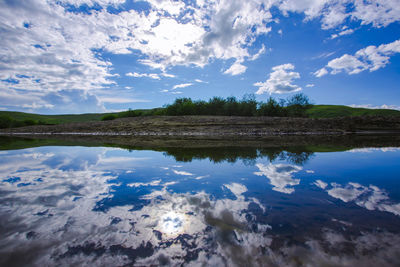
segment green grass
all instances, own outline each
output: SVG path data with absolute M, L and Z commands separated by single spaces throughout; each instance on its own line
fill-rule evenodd
M 29 113 L 9 111 L 0 111 L 0 117 L 8 117 L 17 122 L 22 122 L 28 120 L 34 121 L 39 124 L 58 124 L 78 122 L 101 121 L 104 117 L 111 116 L 115 116 L 115 118 L 121 117 L 126 117 L 127 111 L 116 113 L 98 113 L 76 114 L 54 115 L 45 115 Z M 156 108 L 154 109 L 140 109 L 135 111 L 140 113 L 142 117 L 143 116 L 147 116 L 158 113 L 164 109 L 160 108 Z
M 20 121 L 28 120 L 29 119 L 37 121 L 41 121 L 50 124 L 57 124 L 73 122 L 99 121 L 106 114 L 102 113 L 80 114 L 53 115 L 44 115 L 28 113 L 20 112 L 4 111 L 0 111 L 0 116 L 7 116 L 15 120 Z
M 43 122 L 47 124 L 57 124 L 77 122 L 100 121 L 105 116 L 112 114 L 121 118 L 124 112 L 116 113 L 100 113 L 78 114 L 54 115 L 44 115 L 20 112 L 4 111 L 0 111 L 0 116 L 7 116 L 17 121 L 31 120 Z M 400 111 L 396 110 L 382 109 L 355 108 L 339 105 L 315 105 L 306 111 L 308 117 L 315 118 L 330 118 L 348 116 L 363 116 L 367 115 L 386 116 L 400 116 Z M 157 109 L 139 110 L 142 116 L 157 114 L 156 112 L 162 110 L 162 108 Z
M 396 110 L 384 109 L 376 109 L 358 108 L 354 108 L 346 106 L 338 105 L 315 105 L 306 111 L 307 116 L 313 118 L 332 118 L 337 117 L 360 116 L 364 116 L 368 115 L 373 116 L 400 116 L 400 111 Z

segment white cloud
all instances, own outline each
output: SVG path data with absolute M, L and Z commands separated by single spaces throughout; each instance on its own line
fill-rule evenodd
M 161 76 L 169 78 L 175 78 L 176 76 L 176 75 L 171 74 L 164 72 L 161 74 Z
M 194 85 L 191 83 L 185 83 L 181 84 L 178 84 L 174 86 L 173 86 L 172 90 L 174 90 L 180 88 L 184 88 Z
M 317 77 L 321 77 L 329 73 L 326 68 L 321 68 L 321 69 L 315 72 L 314 75 Z
M 200 83 L 209 83 L 200 79 L 195 79 L 195 82 Z
M 139 187 L 144 186 L 142 187 L 151 186 L 156 186 L 161 185 L 159 184 L 163 181 L 161 180 L 156 180 L 146 183 L 141 183 L 139 182 L 127 184 L 128 187 Z
M 360 20 L 362 25 L 371 24 L 375 27 L 384 27 L 394 22 L 399 21 L 400 17 L 400 6 L 398 0 L 383 0 L 363 1 L 355 1 L 355 9 L 351 16 Z
M 333 34 L 331 35 L 331 39 L 334 39 L 339 37 L 340 36 L 349 35 L 355 32 L 354 31 L 353 29 L 347 29 L 345 30 L 344 30 L 336 34 Z
M 148 100 L 138 99 L 131 98 L 115 97 L 99 97 L 99 99 L 101 102 L 108 103 L 116 104 L 131 103 L 142 103 L 149 102 Z
M 316 59 L 326 58 L 331 56 L 332 55 L 336 53 L 334 52 L 326 52 L 322 53 L 316 56 L 311 58 L 311 59 L 315 60 Z
M 323 68 L 313 74 L 317 77 L 321 77 L 326 74 L 335 74 L 343 72 L 350 74 L 357 74 L 366 70 L 372 72 L 384 67 L 389 63 L 390 56 L 397 53 L 400 53 L 400 39 L 388 44 L 383 44 L 377 47 L 375 46 L 369 46 L 365 48 L 359 50 L 353 55 L 344 54 L 343 56 L 334 59 L 328 62 L 328 64 Z
M 356 74 L 361 72 L 367 68 L 367 65 L 356 58 L 356 57 L 346 54 L 342 56 L 342 57 L 331 60 L 327 65 L 331 70 L 331 74 L 335 74 L 339 73 L 343 70 L 347 72 L 349 74 Z
M 255 54 L 249 59 L 253 61 L 256 60 L 260 57 L 260 56 L 266 52 L 266 48 L 264 44 L 262 44 L 262 48 Z
M 315 86 L 314 84 L 307 84 L 306 86 L 307 88 L 311 88 Z
M 374 27 L 383 27 L 399 20 L 400 12 L 398 1 L 392 0 L 361 1 L 355 0 L 261 0 L 247 1 L 213 0 L 199 1 L 147 0 L 151 7 L 146 13 L 129 9 L 111 13 L 107 7 L 111 5 L 116 6 L 126 1 L 122 0 L 65 0 L 59 1 L 27 0 L 25 1 L 0 1 L 0 35 L 2 42 L 0 49 L 0 80 L 13 79 L 18 83 L 1 83 L 0 89 L 15 90 L 19 95 L 23 89 L 27 91 L 54 92 L 65 90 L 82 90 L 96 93 L 100 90 L 113 85 L 116 75 L 111 62 L 101 56 L 104 52 L 112 54 L 127 54 L 138 53 L 140 58 L 137 62 L 164 71 L 170 66 L 184 65 L 205 66 L 215 59 L 230 60 L 236 62 L 224 72 L 231 75 L 238 75 L 246 71 L 245 63 L 256 59 L 266 51 L 264 46 L 255 54 L 250 53 L 254 48 L 257 39 L 271 31 L 270 23 L 277 22 L 269 10 L 277 6 L 284 13 L 292 12 L 305 13 L 306 20 L 320 18 L 323 28 L 333 28 L 349 19 L 356 20 Z M 387 64 L 388 52 L 379 51 L 373 55 L 369 54 L 368 60 L 373 60 L 377 69 Z M 88 13 L 82 12 L 72 12 L 63 4 L 70 4 L 78 7 L 85 3 L 89 6 L 100 5 L 102 9 Z M 173 78 L 173 74 L 164 73 L 141 76 L 157 79 L 162 77 Z M 339 35 L 351 32 L 345 28 Z M 44 105 L 38 101 L 36 107 Z M 292 90 L 300 89 L 295 86 Z M 27 105 L 36 106 L 29 102 Z
M 297 72 L 291 71 L 295 68 L 293 64 L 285 64 L 277 66 L 272 68 L 272 72 L 270 73 L 269 78 L 266 82 L 258 82 L 253 85 L 259 87 L 258 92 L 257 90 L 256 94 L 270 93 L 269 94 L 275 93 L 279 94 L 295 92 L 302 90 L 299 86 L 292 84 L 294 79 L 299 79 L 301 75 Z
M 84 4 L 85 4 L 91 7 L 97 4 L 101 6 L 107 6 L 109 5 L 118 6 L 118 5 L 126 2 L 126 0 L 60 0 L 61 3 L 73 5 L 77 7 L 81 6 Z
M 143 77 L 147 77 L 148 78 L 160 80 L 161 79 L 159 75 L 154 73 L 141 73 L 133 72 L 135 73 L 130 72 L 125 74 L 127 75 L 125 76 L 139 78 Z
M 247 67 L 241 64 L 240 62 L 236 61 L 235 63 L 231 65 L 232 66 L 223 73 L 225 74 L 229 74 L 233 76 L 237 75 L 242 74 L 246 71 Z
M 348 106 L 351 106 L 349 107 L 360 108 L 378 109 L 387 109 L 400 110 L 400 106 L 396 105 L 390 105 L 384 104 L 379 106 L 379 105 L 363 104 L 359 105 L 353 104 Z
M 283 0 L 274 2 L 284 13 L 291 12 L 304 13 L 306 16 L 306 20 L 310 20 L 320 18 L 323 29 L 330 29 L 338 26 L 350 19 L 358 21 L 363 25 L 372 24 L 373 27 L 384 27 L 392 23 L 400 20 L 400 8 L 397 0 L 370 0 L 366 1 L 356 0 Z

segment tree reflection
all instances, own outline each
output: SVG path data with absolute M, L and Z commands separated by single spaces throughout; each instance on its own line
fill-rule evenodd
M 240 160 L 246 165 L 254 165 L 257 158 L 266 158 L 271 162 L 277 160 L 281 160 L 298 165 L 304 165 L 314 154 L 314 152 L 308 151 L 304 151 L 301 149 L 292 150 L 291 148 L 269 148 L 237 147 L 223 147 L 221 148 L 166 148 L 164 154 L 166 156 L 172 156 L 176 161 L 185 162 L 190 162 L 194 160 L 205 160 L 207 159 L 214 163 L 218 163 L 225 162 L 234 163 Z

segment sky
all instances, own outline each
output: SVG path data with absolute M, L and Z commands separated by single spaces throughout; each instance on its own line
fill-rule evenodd
M 234 96 L 240 99 L 247 94 L 254 94 L 257 100 L 265 101 L 271 96 L 277 99 L 289 97 L 296 93 L 304 93 L 316 104 L 338 104 L 359 107 L 400 109 L 400 0 L 175 0 L 0 0 L 0 110 L 31 112 L 45 114 L 111 112 L 132 109 L 160 107 L 173 102 L 177 97 L 189 97 L 195 100 L 206 100 L 215 96 L 225 97 Z

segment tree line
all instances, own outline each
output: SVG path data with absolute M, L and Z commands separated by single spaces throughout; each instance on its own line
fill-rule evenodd
M 254 95 L 246 95 L 241 99 L 239 100 L 235 97 L 229 97 L 225 98 L 219 97 L 213 97 L 207 101 L 201 100 L 194 101 L 190 98 L 178 98 L 171 104 L 166 105 L 162 108 L 149 110 L 130 110 L 117 114 L 109 114 L 103 117 L 102 120 L 111 120 L 115 118 L 160 115 L 171 116 L 194 115 L 225 116 L 260 116 L 283 117 L 307 117 L 306 111 L 312 106 L 309 99 L 306 95 L 300 93 L 294 95 L 290 98 L 277 100 L 271 97 L 265 102 L 256 100 Z
M 246 95 L 239 100 L 235 97 L 229 97 L 225 98 L 219 97 L 213 97 L 207 101 L 201 100 L 194 101 L 190 98 L 178 98 L 171 104 L 165 105 L 164 107 L 147 110 L 134 110 L 130 109 L 126 111 L 118 113 L 104 115 L 100 120 L 112 120 L 118 118 L 161 115 L 168 116 L 198 115 L 219 116 L 259 116 L 282 117 L 307 117 L 307 111 L 312 105 L 306 95 L 300 93 L 286 99 L 281 99 L 277 100 L 271 97 L 265 102 L 256 100 L 254 95 Z M 44 125 L 49 123 L 39 120 L 28 119 L 22 120 L 17 120 L 3 114 L 0 118 L 0 128 L 6 128 L 36 125 Z
M 253 95 L 245 95 L 240 101 L 234 97 L 223 98 L 219 97 L 214 97 L 207 101 L 198 100 L 197 102 L 189 98 L 177 98 L 174 103 L 166 106 L 165 109 L 165 115 L 173 116 L 186 115 L 209 115 L 232 116 L 263 116 L 286 117 L 306 117 L 306 110 L 311 107 L 310 101 L 306 95 L 302 94 L 297 94 L 287 99 L 281 99 L 278 101 L 271 97 L 265 102 L 258 102 Z

